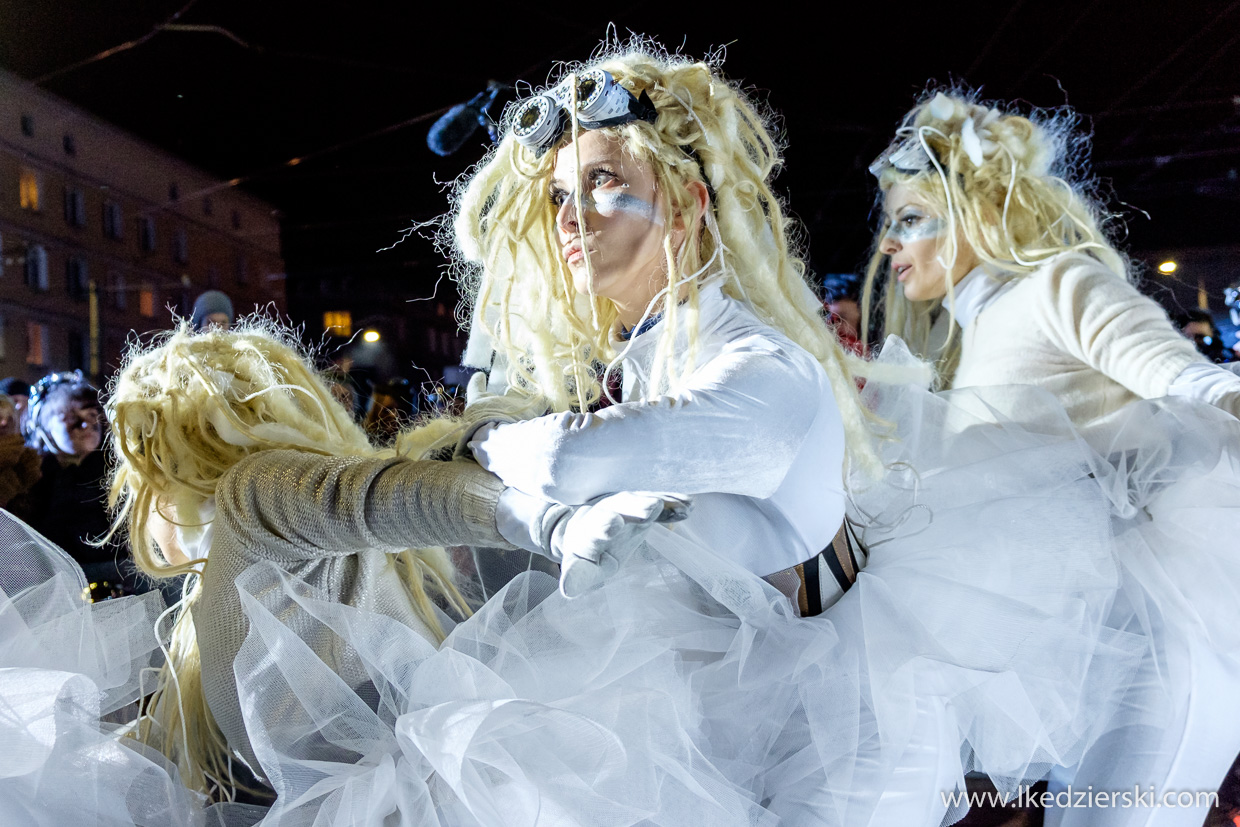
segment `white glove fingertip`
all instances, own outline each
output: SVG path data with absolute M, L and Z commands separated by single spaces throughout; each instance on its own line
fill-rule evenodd
M 560 590 L 567 599 L 575 599 L 595 590 L 603 584 L 618 568 L 618 561 L 610 555 L 604 554 L 599 563 L 575 556 L 566 558 L 561 565 Z
M 466 389 L 466 394 L 467 404 L 471 404 L 481 399 L 487 395 L 487 388 L 488 378 L 485 372 L 480 371 L 473 374 L 468 381 Z

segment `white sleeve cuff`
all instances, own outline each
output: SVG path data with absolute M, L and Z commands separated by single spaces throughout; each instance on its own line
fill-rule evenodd
M 513 545 L 525 550 L 540 554 L 545 554 L 542 543 L 543 530 L 542 525 L 545 513 L 552 503 L 526 494 L 513 488 L 506 488 L 499 497 L 496 509 L 496 526 L 501 537 Z
M 1187 397 L 1227 409 L 1233 406 L 1229 404 L 1240 392 L 1240 376 L 1225 367 L 1202 361 L 1190 364 L 1172 381 L 1167 392 L 1168 396 Z

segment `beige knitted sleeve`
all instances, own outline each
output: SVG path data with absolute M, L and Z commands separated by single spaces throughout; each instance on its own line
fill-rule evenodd
M 233 467 L 221 480 L 216 493 L 218 519 L 225 519 L 244 547 L 272 558 L 290 560 L 351 554 L 368 548 L 394 552 L 412 547 L 471 545 L 509 548 L 496 529 L 495 507 L 504 486 L 495 476 L 470 463 L 384 459 L 328 457 L 295 450 L 269 450 L 252 455 Z

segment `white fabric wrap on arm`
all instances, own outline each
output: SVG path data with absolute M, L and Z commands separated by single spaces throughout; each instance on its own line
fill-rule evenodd
M 1225 367 L 1203 361 L 1193 363 L 1185 367 L 1168 388 L 1168 395 L 1195 399 L 1217 407 L 1240 419 L 1240 375 Z

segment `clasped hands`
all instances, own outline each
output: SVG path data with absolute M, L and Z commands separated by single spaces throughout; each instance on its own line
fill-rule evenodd
M 677 522 L 687 517 L 692 504 L 685 495 L 658 492 L 628 491 L 603 495 L 586 504 L 568 505 L 550 502 L 509 487 L 501 496 L 497 509 L 497 524 L 502 536 L 514 545 L 548 557 L 560 564 L 560 592 L 571 599 L 593 590 L 611 576 L 639 547 L 648 531 L 657 524 Z M 458 446 L 458 455 L 474 455 L 491 430 L 505 422 L 516 421 L 538 415 L 536 402 L 520 411 L 521 400 L 487 394 L 478 386 L 478 374 L 470 388 L 470 404 L 466 414 L 468 424 Z

